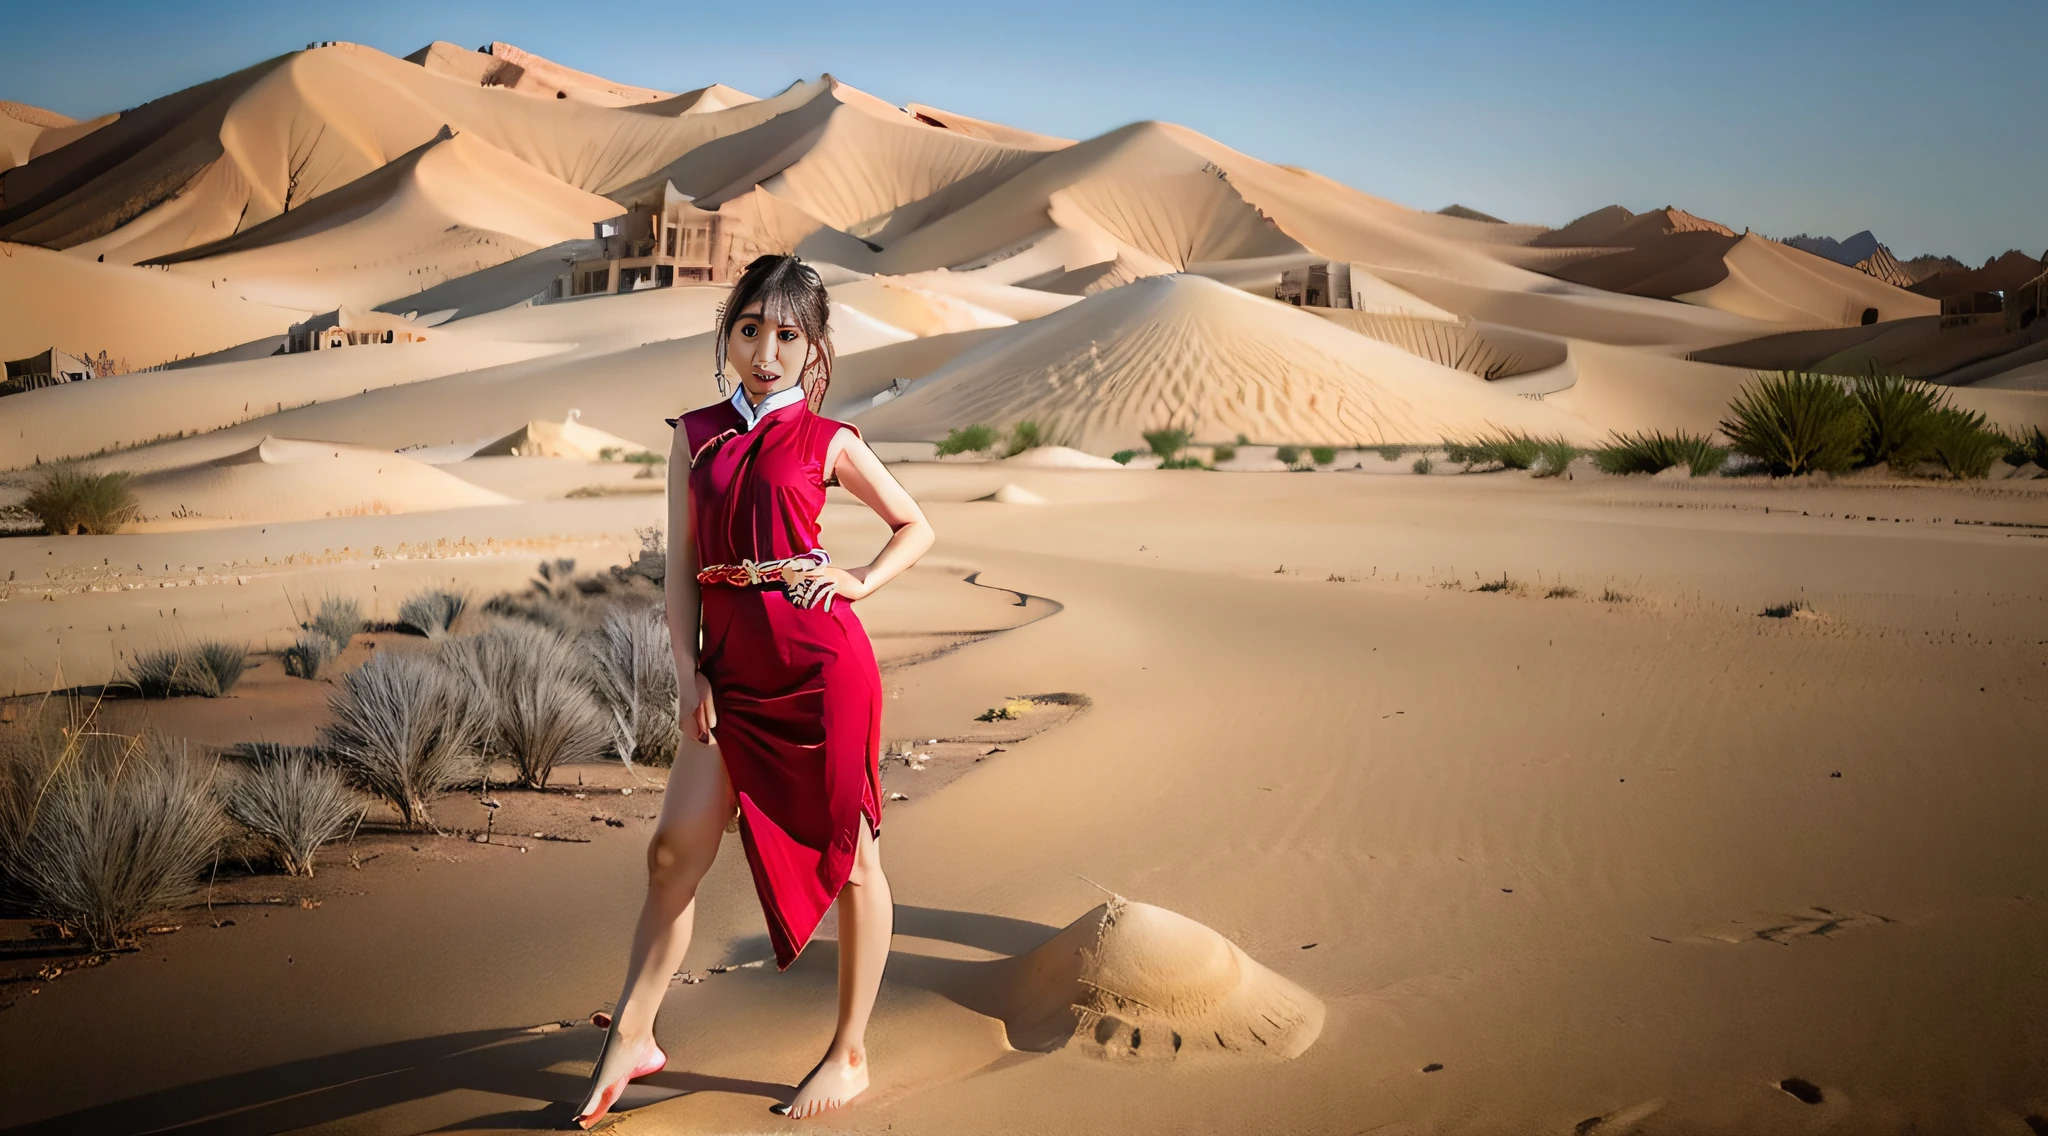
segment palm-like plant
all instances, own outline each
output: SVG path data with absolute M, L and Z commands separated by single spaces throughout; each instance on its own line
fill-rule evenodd
M 1763 463 L 1775 476 L 1844 471 L 1855 465 L 1866 428 L 1866 418 L 1859 405 L 1840 380 L 1830 376 L 1788 371 L 1772 375 L 1761 374 L 1744 386 L 1730 405 L 1729 417 L 1718 424 L 1736 451 Z

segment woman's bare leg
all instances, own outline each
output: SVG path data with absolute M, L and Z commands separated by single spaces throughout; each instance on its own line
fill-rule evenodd
M 589 1115 L 605 1088 L 629 1074 L 652 1043 L 655 1016 L 691 941 L 697 887 L 715 859 L 726 823 L 732 814 L 732 792 L 718 750 L 686 739 L 680 747 L 666 789 L 662 812 L 648 850 L 648 889 L 635 933 L 624 984 L 590 1091 L 578 1115 Z
M 838 1028 L 824 1058 L 799 1087 L 785 1114 L 800 1119 L 847 1103 L 869 1086 L 865 1033 L 888 958 L 893 935 L 893 899 L 881 865 L 879 846 L 866 822 L 862 820 L 854 870 L 837 903 L 839 918 Z

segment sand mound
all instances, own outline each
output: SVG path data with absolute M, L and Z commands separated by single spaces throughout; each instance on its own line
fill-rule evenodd
M 1904 291 L 1854 269 L 1749 233 L 1740 239 L 1724 256 L 1728 272 L 1726 280 L 1702 290 L 1676 295 L 1676 299 L 1762 320 L 1816 327 L 1843 327 L 1939 313 L 1939 302 Z
M 1282 1058 L 1296 1058 L 1318 1039 L 1326 1011 L 1318 998 L 1255 961 L 1214 930 L 1171 911 L 1118 897 L 1095 908 L 1030 953 L 988 965 L 987 1004 L 1004 1020 L 1014 1048 L 1043 1051 L 1074 1043 L 1106 1057 L 1172 1059 L 1196 1053 L 1264 1054 Z
M 974 501 L 1018 505 L 1040 505 L 1048 503 L 1047 498 L 1013 483 L 1006 483 L 994 492 L 978 498 Z
M 624 456 L 645 453 L 644 447 L 595 428 L 583 425 L 575 419 L 580 416 L 573 412 L 565 422 L 531 421 L 517 430 L 478 449 L 473 457 L 504 456 L 567 458 L 590 461 L 603 460 L 623 460 Z
M 870 317 L 920 337 L 1015 325 L 1019 320 L 956 295 L 916 287 L 897 278 L 874 277 L 829 288 L 834 304 L 853 308 Z
M 244 300 L 242 293 L 157 271 L 102 264 L 35 247 L 0 243 L 0 310 L 8 314 L 0 323 L 0 358 L 19 358 L 55 345 L 69 352 L 95 355 L 101 351 L 134 370 L 178 358 L 204 354 L 265 337 L 284 335 L 292 323 L 305 319 L 310 312 Z
M 336 191 L 229 238 L 150 262 L 169 265 L 173 273 L 206 279 L 267 302 L 318 310 L 387 302 L 511 260 L 544 247 L 590 235 L 592 222 L 618 215 L 616 203 L 564 183 L 469 134 L 450 135 L 445 129 L 427 144 Z
M 391 452 L 343 444 L 267 437 L 253 447 L 204 464 L 144 475 L 131 483 L 147 520 L 142 528 L 180 528 L 418 512 L 510 503 L 511 498 L 478 487 L 435 468 Z
M 1005 428 L 1028 419 L 1059 443 L 1097 453 L 1141 445 L 1144 431 L 1186 427 L 1200 439 L 1228 439 L 1242 432 L 1256 442 L 1420 443 L 1507 427 L 1591 440 L 1587 425 L 1535 402 L 1490 389 L 1483 380 L 1427 361 L 1272 300 L 1259 299 L 1202 277 L 1178 275 L 1148 279 L 1088 298 L 1062 311 L 1018 326 L 939 368 L 899 396 L 857 416 L 866 435 L 882 441 L 934 440 L 969 422 Z
M 1063 446 L 1053 445 L 1036 447 L 1005 459 L 1004 464 L 1022 468 L 1045 469 L 1118 469 L 1125 468 L 1113 460 Z

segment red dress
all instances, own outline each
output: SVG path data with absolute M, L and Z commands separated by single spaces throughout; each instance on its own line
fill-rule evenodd
M 704 584 L 699 667 L 712 687 L 717 720 L 716 741 L 737 799 L 742 837 L 780 969 L 793 963 L 850 876 L 863 817 L 878 835 L 881 810 L 879 767 L 881 688 L 875 652 L 850 602 L 839 598 L 828 607 L 796 607 L 777 584 L 744 586 Z M 678 421 L 693 459 L 688 479 L 699 568 L 783 559 L 817 551 L 829 445 L 842 423 L 820 417 L 800 401 L 767 412 L 750 432 L 737 410 L 727 401 L 692 411 Z

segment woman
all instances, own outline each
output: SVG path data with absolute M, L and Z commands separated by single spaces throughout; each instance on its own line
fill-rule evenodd
M 872 647 L 851 606 L 914 564 L 931 546 L 934 533 L 919 508 L 852 428 L 817 414 L 832 371 L 827 295 L 816 273 L 793 257 L 763 256 L 748 266 L 721 312 L 715 345 L 721 394 L 729 371 L 739 387 L 729 400 L 693 411 L 678 421 L 669 469 L 670 539 L 665 601 L 682 697 L 684 734 L 649 851 L 649 884 L 624 983 L 578 1124 L 588 1129 L 614 1104 L 628 1081 L 663 1068 L 666 1058 L 653 1039 L 654 1016 L 690 941 L 695 893 L 735 812 L 780 969 L 791 965 L 834 900 L 839 910 L 838 1028 L 823 1058 L 778 1112 L 801 1118 L 848 1102 L 869 1084 L 864 1035 L 891 943 L 894 908 L 880 861 L 880 682 Z M 870 565 L 834 566 L 818 543 L 818 520 L 827 485 L 837 481 L 887 521 L 894 534 Z

